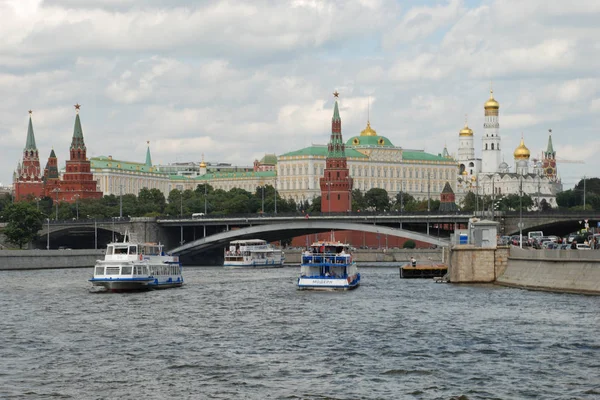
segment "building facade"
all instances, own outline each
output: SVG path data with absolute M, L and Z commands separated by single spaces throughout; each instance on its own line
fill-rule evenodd
M 459 132 L 458 143 L 458 163 L 459 169 L 457 177 L 457 198 L 462 199 L 468 192 L 495 197 L 523 193 L 529 195 L 534 200 L 534 209 L 540 207 L 543 200 L 554 208 L 556 205 L 556 194 L 562 190 L 562 185 L 557 176 L 555 152 L 552 145 L 552 139 L 549 135 L 547 150 L 541 161 L 530 159 L 530 151 L 525 145 L 523 136 L 519 145 L 513 153 L 514 163 L 512 167 L 502 160 L 501 137 L 499 127 L 499 113 L 500 105 L 490 89 L 490 97 L 484 104 L 484 113 L 485 119 L 482 140 L 481 159 L 476 158 L 474 148 L 474 133 L 467 125 Z

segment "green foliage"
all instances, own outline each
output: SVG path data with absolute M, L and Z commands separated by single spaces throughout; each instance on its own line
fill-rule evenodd
M 461 204 L 461 210 L 464 211 L 475 211 L 477 207 L 477 198 L 475 194 L 473 192 L 469 191 L 465 196 L 462 201 Z
M 386 190 L 379 188 L 371 188 L 365 195 L 365 201 L 367 205 L 369 210 L 380 212 L 387 211 L 390 209 L 390 202 L 388 194 Z
M 408 249 L 412 249 L 416 248 L 416 243 L 412 240 L 408 239 L 410 240 L 405 241 L 403 245 L 403 248 Z
M 399 211 L 416 211 L 417 207 L 417 203 L 414 197 L 408 193 L 404 192 L 400 192 L 396 195 L 394 204 L 392 209 Z
M 28 244 L 37 237 L 37 232 L 41 229 L 43 216 L 36 206 L 25 202 L 20 202 L 8 206 L 3 209 L 3 213 L 8 223 L 4 230 L 4 232 L 9 242 L 19 246 L 22 249 L 24 245 Z
M 318 196 L 314 198 L 311 205 L 308 210 L 310 212 L 321 212 L 321 196 Z
M 358 212 L 359 211 L 366 211 L 367 207 L 367 204 L 364 196 L 360 189 L 353 189 L 351 193 L 352 209 L 352 211 Z

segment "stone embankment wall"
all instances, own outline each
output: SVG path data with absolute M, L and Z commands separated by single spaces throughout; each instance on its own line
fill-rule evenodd
M 495 282 L 502 285 L 531 289 L 562 292 L 592 294 L 600 294 L 600 251 L 588 250 L 531 250 L 511 247 L 506 269 Z
M 495 248 L 488 248 L 476 247 L 473 245 L 456 245 L 452 247 L 449 262 L 449 281 L 453 283 L 491 283 L 504 273 L 507 266 L 507 261 L 509 249 L 504 246 Z
M 93 267 L 96 261 L 104 258 L 104 250 L 0 250 L 0 270 L 20 270 L 39 269 L 70 268 Z
M 437 248 L 435 249 L 400 249 L 394 250 L 390 249 L 382 250 L 376 250 L 358 249 L 352 252 L 353 256 L 357 263 L 363 264 L 366 263 L 381 263 L 408 262 L 413 255 L 419 261 L 431 261 L 439 263 L 447 261 L 447 251 L 443 252 L 443 248 Z M 284 249 L 286 264 L 300 264 L 302 250 L 296 249 L 294 250 Z

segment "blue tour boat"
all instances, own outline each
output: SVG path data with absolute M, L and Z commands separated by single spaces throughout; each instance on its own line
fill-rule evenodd
M 360 276 L 356 264 L 350 251 L 350 246 L 339 242 L 329 241 L 320 241 L 312 244 L 310 250 L 306 250 L 302 255 L 301 268 L 301 273 L 298 279 L 298 288 L 304 290 L 350 290 L 359 286 L 360 282 Z

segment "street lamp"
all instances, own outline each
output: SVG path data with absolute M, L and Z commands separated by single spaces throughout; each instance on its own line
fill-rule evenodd
M 182 217 L 183 213 L 183 207 L 182 209 L 183 202 L 182 204 L 183 196 L 183 190 L 180 190 L 180 217 Z
M 330 202 L 331 198 L 330 194 L 331 184 L 330 182 L 326 182 L 327 187 L 328 189 L 328 193 L 327 197 L 328 201 L 328 210 L 329 215 L 331 215 L 331 211 Z
M 204 213 L 206 216 L 207 212 L 207 185 L 205 182 L 204 187 Z
M 261 212 L 261 216 L 264 216 L 264 186 L 265 185 L 261 186 L 262 192 L 262 199 Z
M 427 211 L 429 214 L 430 210 L 430 198 L 431 200 L 430 193 L 430 172 L 428 172 L 427 175 L 427 192 L 428 197 L 427 202 Z
M 79 194 L 75 194 L 73 197 L 75 198 L 76 208 L 76 219 L 78 220 L 79 215 L 78 210 L 78 200 L 80 197 L 80 195 Z
M 59 188 L 56 188 L 53 190 L 56 194 L 56 205 L 55 220 L 58 220 L 58 211 L 59 193 L 60 192 Z
M 120 193 L 120 206 L 119 213 L 119 217 L 121 220 L 123 216 L 123 212 L 122 195 L 122 191 L 123 185 L 121 184 L 119 185 Z
M 48 251 L 50 248 L 50 219 L 48 218 L 46 218 L 47 222 L 47 245 L 46 247 Z
M 520 181 L 520 189 L 519 194 L 520 192 L 519 203 L 519 212 L 520 210 L 519 217 L 519 222 L 520 242 L 520 248 L 522 248 L 523 241 L 522 226 L 523 228 L 522 217 L 522 205 L 523 185 L 522 176 L 521 174 Z
M 274 213 L 276 216 L 277 212 L 277 192 L 276 183 L 275 181 L 274 192 Z
M 39 204 L 40 198 L 36 197 L 35 199 L 37 206 L 37 211 L 39 211 Z

